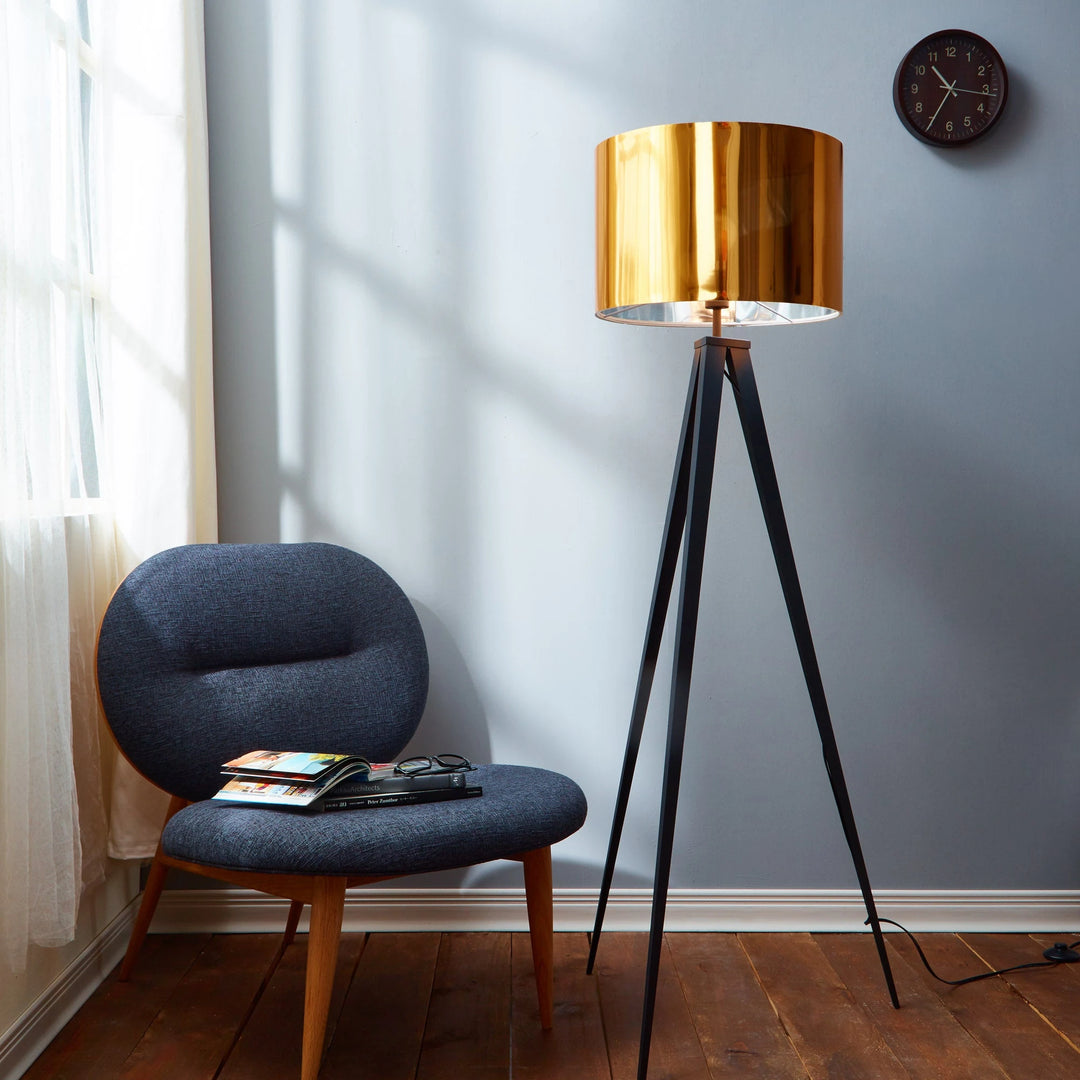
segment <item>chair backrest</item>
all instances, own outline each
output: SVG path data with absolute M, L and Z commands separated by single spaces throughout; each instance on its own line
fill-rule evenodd
M 332 544 L 191 545 L 160 552 L 137 567 L 119 586 L 103 618 L 98 638 L 97 678 L 106 718 L 123 753 L 142 774 L 166 791 L 192 801 L 210 797 L 221 785 L 220 764 L 253 749 L 359 753 L 374 761 L 390 761 L 400 753 L 418 725 L 428 693 L 428 656 L 419 620 L 404 593 L 382 569 L 363 556 Z

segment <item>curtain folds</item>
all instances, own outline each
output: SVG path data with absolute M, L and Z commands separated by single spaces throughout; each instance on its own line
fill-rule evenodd
M 107 396 L 113 405 L 108 432 L 120 563 L 124 572 L 158 550 L 183 543 L 215 541 L 217 537 L 212 384 L 208 174 L 202 3 L 191 0 L 110 0 L 99 5 L 104 67 L 103 172 L 109 179 L 102 215 L 111 234 L 104 267 L 112 312 Z M 121 759 L 112 786 L 109 854 L 117 858 L 149 857 L 154 853 L 168 799 L 140 779 Z
M 107 858 L 152 854 L 164 807 L 162 796 L 119 762 L 100 720 L 92 667 L 96 627 L 114 586 L 138 562 L 165 546 L 217 539 L 210 334 L 209 230 L 201 0 L 0 0 L 0 665 L 0 960 L 21 971 L 29 945 L 57 946 L 73 939 L 80 895 L 106 873 Z

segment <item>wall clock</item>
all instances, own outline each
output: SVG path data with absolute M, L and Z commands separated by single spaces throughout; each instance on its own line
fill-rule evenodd
M 995 48 L 979 35 L 963 30 L 949 29 L 932 34 L 918 42 L 901 61 L 894 77 L 893 98 L 898 117 L 915 137 L 929 144 L 942 147 L 956 147 L 968 144 L 986 135 L 1001 117 L 1007 99 L 1008 83 L 1006 68 Z

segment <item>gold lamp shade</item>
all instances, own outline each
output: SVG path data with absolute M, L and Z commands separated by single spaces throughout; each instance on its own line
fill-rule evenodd
M 630 131 L 605 140 L 597 146 L 597 316 L 608 320 L 653 325 L 700 325 L 713 323 L 712 307 L 723 306 L 722 321 L 733 325 L 807 322 L 835 317 L 842 310 L 842 148 L 839 140 L 817 131 L 784 125 L 735 122 L 664 124 Z

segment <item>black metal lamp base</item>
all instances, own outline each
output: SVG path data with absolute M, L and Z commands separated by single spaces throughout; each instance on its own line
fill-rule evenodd
M 722 389 L 725 375 L 731 383 L 756 485 L 823 750 L 828 775 L 868 915 L 891 1002 L 900 1007 L 837 748 L 790 541 L 750 357 L 750 342 L 709 336 L 695 343 L 695 352 L 645 640 L 588 961 L 587 972 L 593 970 L 625 817 L 680 548 L 684 548 L 675 644 L 638 1067 L 638 1080 L 646 1078 L 668 888 L 695 640 L 702 571 Z

